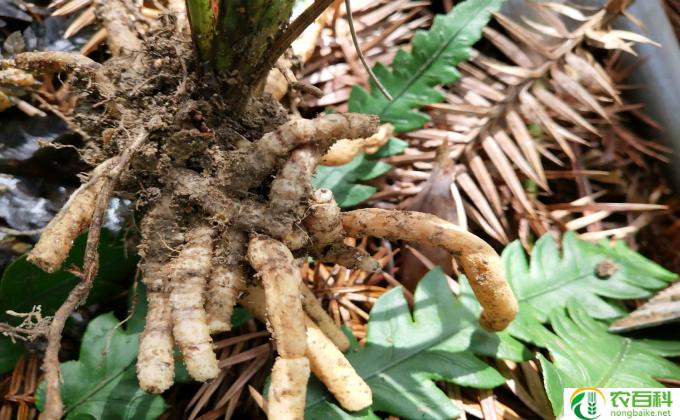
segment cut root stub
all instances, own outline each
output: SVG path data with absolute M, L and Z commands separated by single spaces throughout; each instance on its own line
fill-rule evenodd
M 364 209 L 342 213 L 342 223 L 347 233 L 354 237 L 372 236 L 399 239 L 442 248 L 450 252 L 462 267 L 469 280 L 474 293 L 483 308 L 480 323 L 487 330 L 498 331 L 505 329 L 516 316 L 518 309 L 518 303 L 506 280 L 502 262 L 493 248 L 476 236 L 452 224 L 432 215 L 418 212 L 375 209 Z

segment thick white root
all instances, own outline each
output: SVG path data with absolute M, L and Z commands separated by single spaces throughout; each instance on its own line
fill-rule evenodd
M 222 243 L 217 249 L 212 261 L 212 268 L 205 296 L 206 302 L 205 306 L 210 333 L 214 334 L 231 330 L 231 320 L 238 296 L 246 287 L 244 268 L 241 264 L 240 258 L 246 251 L 246 237 L 243 233 L 231 230 L 225 233 L 221 239 Z
M 269 197 L 272 208 L 284 211 L 291 209 L 296 209 L 301 216 L 307 206 L 306 199 L 312 192 L 312 186 L 311 181 L 316 165 L 316 159 L 313 150 L 309 147 L 303 147 L 293 151 L 276 178 L 272 181 Z
M 372 405 L 372 393 L 370 388 L 366 383 L 357 373 L 343 354 L 315 323 L 307 317 L 306 321 L 307 331 L 307 357 L 310 363 L 312 372 L 328 389 L 338 401 L 343 408 L 349 411 L 356 411 L 361 410 Z
M 329 145 L 342 138 L 354 139 L 373 135 L 377 129 L 378 118 L 372 115 L 349 113 L 343 114 L 333 114 L 321 116 L 312 120 L 302 119 L 292 120 L 282 125 L 274 132 L 266 134 L 255 144 L 258 149 L 270 151 L 271 155 L 281 156 L 287 154 L 296 147 L 315 142 Z
M 28 254 L 27 260 L 47 272 L 51 273 L 59 269 L 64 261 L 68 256 L 74 241 L 82 231 L 88 227 L 92 219 L 95 208 L 97 196 L 105 182 L 104 178 L 97 178 L 93 182 L 83 185 L 73 193 L 62 209 L 46 226 L 38 242 Z M 92 175 L 98 177 L 104 169 L 110 167 L 111 159 L 96 167 Z
M 300 296 L 301 276 L 299 268 L 295 265 L 293 256 L 288 248 L 280 242 L 263 236 L 254 236 L 250 241 L 248 249 L 248 257 L 251 265 L 261 276 L 265 293 L 266 310 L 267 319 L 271 327 L 278 351 L 283 358 L 292 359 L 303 357 L 305 353 L 305 336 L 304 316 Z
M 268 419 L 303 419 L 307 381 L 309 377 L 309 362 L 305 356 L 306 346 L 306 332 L 300 294 L 301 280 L 300 270 L 296 266 L 290 250 L 281 242 L 262 236 L 253 236 L 250 241 L 248 249 L 248 257 L 252 267 L 261 275 L 265 296 L 266 313 L 277 347 L 277 351 L 281 357 L 276 360 L 272 373 L 268 406 Z
M 169 297 L 171 258 L 170 247 L 177 246 L 183 242 L 183 236 L 174 221 L 171 209 L 171 198 L 166 194 L 141 221 L 142 245 L 139 250 L 144 259 L 140 267 L 142 272 L 144 285 L 146 286 L 148 307 L 144 330 L 140 337 L 140 342 L 137 360 L 137 375 L 140 386 L 144 391 L 157 394 L 164 392 L 173 384 L 174 374 L 174 342 L 172 334 L 172 321 Z
M 335 345 L 314 322 L 310 317 L 305 316 L 306 332 L 306 356 L 310 362 L 311 371 L 319 378 L 340 403 L 342 407 L 348 410 L 357 410 L 362 409 L 372 404 L 372 395 L 370 389 Z M 256 318 L 264 322 L 266 321 L 265 308 L 265 293 L 261 286 L 250 286 L 239 300 L 240 304 Z
M 272 370 L 271 381 L 268 396 L 268 418 L 274 420 L 304 420 L 304 413 L 307 383 L 310 375 L 310 368 L 308 359 L 304 357 L 289 359 L 279 357 L 275 362 Z
M 232 330 L 231 319 L 238 295 L 242 292 L 245 287 L 245 279 L 242 267 L 234 266 L 227 267 L 219 265 L 214 265 L 211 273 L 206 295 L 206 310 L 209 328 L 211 334 L 215 334 Z
M 169 297 L 166 291 L 160 290 L 150 290 L 147 285 L 148 290 L 147 294 L 148 306 L 144 331 L 141 336 L 137 361 L 137 375 L 140 387 L 144 391 L 156 394 L 160 394 L 172 386 L 174 381 L 174 356 L 173 352 L 174 344 L 172 336 L 172 321 Z M 162 283 L 162 279 L 154 280 L 150 276 L 163 274 L 161 267 L 149 267 L 144 269 L 145 284 Z
M 342 214 L 342 222 L 346 232 L 353 237 L 373 236 L 395 238 L 442 248 L 452 253 L 453 257 L 458 261 L 469 280 L 474 293 L 483 308 L 480 323 L 484 328 L 494 331 L 504 330 L 516 316 L 518 309 L 518 303 L 505 278 L 503 264 L 494 249 L 478 237 L 452 224 L 432 215 L 418 212 L 375 209 L 361 209 Z
M 174 338 L 183 356 L 188 373 L 195 379 L 199 381 L 205 381 L 217 377 L 219 373 L 217 357 L 212 349 L 212 340 L 210 336 L 204 304 L 204 292 L 211 267 L 212 245 L 212 229 L 205 226 L 200 226 L 193 229 L 186 234 L 186 244 L 180 253 L 173 262 L 170 301 L 172 312 Z

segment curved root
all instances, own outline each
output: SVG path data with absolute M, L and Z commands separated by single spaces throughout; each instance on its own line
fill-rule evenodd
M 324 262 L 338 264 L 350 269 L 358 268 L 370 272 L 378 272 L 382 266 L 367 253 L 361 249 L 350 246 L 344 243 L 346 235 L 342 225 L 340 208 L 336 203 L 330 190 L 322 188 L 314 192 L 307 215 L 302 222 L 310 237 L 312 251 L 318 259 Z
M 518 310 L 518 303 L 505 278 L 503 265 L 497 253 L 485 242 L 476 236 L 460 228 L 433 215 L 416 212 L 375 209 L 364 209 L 342 213 L 342 223 L 347 233 L 354 237 L 372 236 L 399 239 L 440 247 L 450 252 L 462 267 L 471 284 L 473 290 L 483 309 L 480 322 L 484 328 L 494 331 L 500 331 L 507 327 L 515 317 Z

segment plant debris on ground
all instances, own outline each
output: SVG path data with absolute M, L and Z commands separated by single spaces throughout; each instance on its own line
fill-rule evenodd
M 673 315 L 649 324 L 642 316 L 672 295 L 677 275 L 678 201 L 663 173 L 674 158 L 660 140 L 663 129 L 627 96 L 626 77 L 637 69 L 621 58 L 652 38 L 612 27 L 629 3 L 611 0 L 602 9 L 528 0 L 406 1 L 351 1 L 328 0 L 267 2 L 170 0 L 155 2 L 57 0 L 50 3 L 15 0 L 0 4 L 0 137 L 0 212 L 4 271 L 0 283 L 0 388 L 3 396 L 0 418 L 305 418 L 554 418 L 561 415 L 563 387 L 660 387 L 680 384 L 680 342 L 671 334 Z M 676 4 L 666 1 L 667 12 L 674 24 Z

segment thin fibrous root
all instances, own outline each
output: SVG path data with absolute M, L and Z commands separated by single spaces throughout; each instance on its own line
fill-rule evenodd
M 206 309 L 210 333 L 214 334 L 231 330 L 231 319 L 238 296 L 246 287 L 244 269 L 237 257 L 243 255 L 246 249 L 246 236 L 241 232 L 230 230 L 224 236 L 222 246 L 217 249 L 213 257 L 212 268 L 206 292 Z
M 158 394 L 163 392 L 172 386 L 174 377 L 174 342 L 172 334 L 172 319 L 169 295 L 170 291 L 169 277 L 171 270 L 171 247 L 179 245 L 185 241 L 182 234 L 177 228 L 170 205 L 172 200 L 166 193 L 141 222 L 141 232 L 144 245 L 139 249 L 143 259 L 141 267 L 144 285 L 146 286 L 148 306 L 143 334 L 141 334 L 137 362 L 137 376 L 141 389 L 148 392 Z
M 306 357 L 292 358 L 286 358 L 280 357 L 276 359 L 273 367 L 271 377 L 271 383 L 268 394 L 268 402 L 267 415 L 269 419 L 284 420 L 304 420 L 304 414 L 307 384 L 310 373 L 310 362 Z
M 310 362 L 311 371 L 329 390 L 336 398 L 343 408 L 350 410 L 359 410 L 372 405 L 372 396 L 370 388 L 358 374 L 335 344 L 309 316 L 305 316 L 306 334 L 306 356 Z M 265 293 L 261 286 L 250 286 L 239 300 L 240 304 L 256 318 L 264 322 L 266 318 L 264 307 Z
M 351 161 L 354 157 L 360 153 L 366 153 L 373 154 L 391 138 L 395 129 L 391 124 L 387 123 L 381 125 L 377 132 L 370 137 L 354 139 L 341 139 L 334 144 L 320 160 L 320 164 L 328 166 L 336 166 L 345 164 Z
M 485 329 L 499 331 L 507 327 L 515 317 L 518 310 L 518 303 L 505 278 L 503 265 L 497 253 L 485 242 L 476 236 L 458 227 L 435 216 L 417 212 L 374 209 L 364 209 L 342 213 L 342 223 L 347 233 L 354 237 L 374 236 L 398 239 L 440 247 L 449 251 L 462 267 L 471 284 L 473 290 L 483 309 L 480 322 Z
M 248 258 L 252 267 L 256 270 L 261 277 L 264 286 L 267 318 L 272 330 L 279 354 L 286 359 L 292 359 L 303 357 L 305 353 L 305 336 L 304 315 L 300 296 L 301 276 L 300 272 L 289 249 L 282 243 L 273 239 L 262 236 L 253 236 L 250 241 L 248 249 Z
M 109 159 L 93 170 L 91 181 L 84 184 L 74 192 L 61 210 L 46 226 L 38 242 L 28 254 L 27 260 L 47 272 L 51 273 L 59 269 L 64 261 L 68 256 L 74 240 L 91 222 L 95 208 L 98 194 L 104 185 L 105 179 L 100 175 L 110 168 L 114 159 Z
M 312 250 L 316 257 L 324 262 L 338 264 L 351 269 L 360 269 L 370 272 L 378 272 L 381 268 L 380 264 L 365 251 L 348 245 L 343 242 L 346 236 L 342 225 L 339 207 L 336 203 L 330 190 L 326 189 L 319 189 L 314 192 L 306 216 L 302 222 L 311 238 Z
M 338 349 L 344 352 L 348 350 L 350 346 L 349 340 L 319 303 L 314 294 L 304 283 L 301 288 L 302 300 L 303 309 L 307 314 L 318 326 L 323 332 L 335 345 Z
M 57 420 L 63 416 L 63 404 L 60 391 L 60 372 L 59 353 L 63 329 L 68 318 L 75 309 L 86 301 L 99 267 L 99 254 L 98 250 L 100 235 L 100 231 L 108 204 L 115 185 L 122 172 L 126 169 L 132 157 L 145 142 L 149 133 L 142 129 L 138 134 L 122 152 L 118 157 L 111 160 L 112 164 L 102 176 L 105 180 L 97 196 L 88 232 L 82 270 L 78 275 L 81 280 L 71 291 L 68 297 L 55 313 L 47 335 L 48 343 L 45 353 L 43 364 L 43 369 L 45 373 L 45 391 L 46 397 L 43 411 L 40 418 L 44 420 Z
M 174 338 L 183 356 L 185 365 L 189 374 L 198 381 L 205 381 L 217 377 L 219 373 L 218 362 L 215 354 L 212 349 L 212 340 L 210 336 L 204 304 L 204 292 L 211 267 L 212 247 L 212 229 L 206 226 L 197 226 L 185 234 L 186 244 L 173 262 L 172 269 L 170 301 L 172 312 Z

